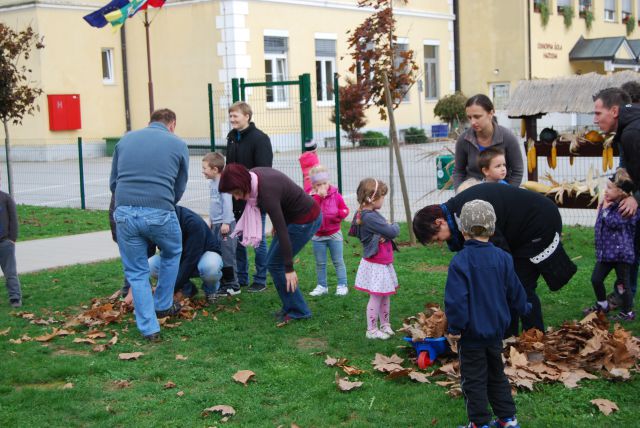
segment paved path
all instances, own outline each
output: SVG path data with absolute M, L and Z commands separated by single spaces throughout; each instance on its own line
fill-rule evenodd
M 16 243 L 16 254 L 18 273 L 20 274 L 48 269 L 107 260 L 119 257 L 118 246 L 111 240 L 111 234 L 109 230 L 96 232 L 20 242 Z

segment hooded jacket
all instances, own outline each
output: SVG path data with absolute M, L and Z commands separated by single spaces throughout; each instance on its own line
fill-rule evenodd
M 249 170 L 256 167 L 272 167 L 273 159 L 273 152 L 270 138 L 263 132 L 257 128 L 252 121 L 246 129 L 240 131 L 233 129 L 228 133 L 227 138 L 226 163 L 238 163 L 243 165 Z M 244 209 L 245 201 L 233 199 L 233 210 L 236 221 L 240 218 Z
M 339 231 L 342 220 L 348 216 L 349 210 L 344 201 L 337 188 L 333 186 L 329 186 L 328 192 L 326 196 L 322 197 L 316 194 L 312 194 L 313 197 L 319 205 L 323 216 L 321 225 L 316 234 L 318 236 L 329 236 Z
M 600 262 L 612 262 L 633 264 L 635 260 L 634 238 L 636 231 L 636 224 L 640 215 L 640 210 L 634 216 L 628 217 L 623 217 L 618 210 L 618 203 L 614 203 L 609 206 L 599 210 L 594 228 L 595 236 L 596 259 Z
M 640 106 L 630 105 L 620 106 L 618 121 L 618 125 L 614 139 L 614 143 L 618 144 L 620 151 L 620 163 L 628 172 L 634 184 L 635 188 L 633 195 L 636 200 L 640 203 L 640 112 Z

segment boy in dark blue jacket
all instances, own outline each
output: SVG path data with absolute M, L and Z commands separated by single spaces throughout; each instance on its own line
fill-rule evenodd
M 445 295 L 445 311 L 448 322 L 448 338 L 454 349 L 456 344 L 459 356 L 462 389 L 470 422 L 468 427 L 519 427 L 516 417 L 516 409 L 511 393 L 511 388 L 505 374 L 502 359 L 502 341 L 504 333 L 511 321 L 511 308 L 524 316 L 531 310 L 531 305 L 527 303 L 525 291 L 515 272 L 512 257 L 506 252 L 494 246 L 489 240 L 495 230 L 496 215 L 490 203 L 480 200 L 471 200 L 463 206 L 459 220 L 459 227 L 465 239 L 464 248 L 455 255 L 449 266 Z M 491 407 L 498 419 L 492 420 L 487 404 Z

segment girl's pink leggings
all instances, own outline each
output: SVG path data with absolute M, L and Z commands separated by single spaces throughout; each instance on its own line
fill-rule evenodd
M 371 294 L 367 307 L 367 327 L 370 332 L 378 329 L 378 319 L 381 327 L 389 324 L 390 302 L 390 296 L 388 295 L 383 296 Z

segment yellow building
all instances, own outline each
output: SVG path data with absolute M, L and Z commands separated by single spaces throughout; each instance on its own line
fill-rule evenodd
M 372 10 L 357 7 L 357 0 L 169 0 L 162 9 L 149 9 L 151 60 L 155 107 L 169 107 L 176 111 L 178 118 L 178 134 L 194 141 L 207 143 L 210 134 L 207 84 L 213 85 L 216 142 L 221 145 L 226 127 L 225 109 L 231 101 L 231 78 L 243 78 L 250 82 L 270 80 L 295 80 L 303 73 L 311 74 L 315 133 L 319 139 L 330 136 L 333 125 L 328 121 L 333 107 L 330 76 L 335 72 L 346 75 L 351 62 L 347 49 L 347 31 L 359 25 Z M 29 24 L 44 37 L 46 48 L 32 56 L 33 80 L 45 91 L 38 101 L 40 112 L 24 119 L 23 126 L 10 128 L 16 144 L 37 144 L 68 143 L 80 135 L 91 142 L 125 133 L 128 119 L 132 129 L 143 127 L 148 122 L 149 108 L 145 31 L 142 12 L 126 21 L 124 36 L 107 28 L 97 29 L 89 26 L 81 17 L 106 4 L 107 0 L 0 0 L 0 20 L 18 30 Z M 413 49 L 424 85 L 414 85 L 397 111 L 400 128 L 437 123 L 432 110 L 438 98 L 455 90 L 454 29 L 454 2 L 450 0 L 417 0 L 395 9 L 399 49 Z M 256 123 L 272 135 L 276 149 L 299 147 L 299 108 L 294 88 L 247 88 L 247 100 L 256 106 Z M 47 95 L 76 94 L 80 96 L 81 130 L 50 131 Z M 387 124 L 380 121 L 372 107 L 367 129 L 386 129 Z M 290 122 L 282 127 L 278 117 Z
M 477 0 L 459 2 L 460 59 L 461 88 L 464 94 L 486 93 L 493 99 L 497 109 L 503 109 L 517 82 L 521 80 L 541 78 L 552 78 L 594 72 L 603 74 L 623 69 L 638 70 L 640 49 L 636 47 L 640 37 L 638 18 L 640 14 L 640 0 Z

